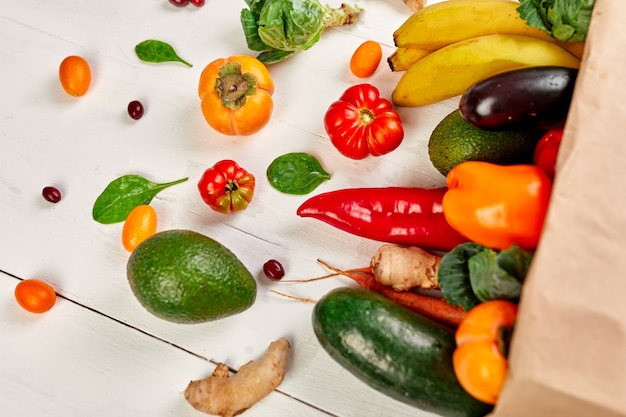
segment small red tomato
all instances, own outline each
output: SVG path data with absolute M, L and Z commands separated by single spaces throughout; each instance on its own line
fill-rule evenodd
M 377 88 L 369 84 L 360 84 L 348 88 L 340 98 L 330 106 L 325 115 L 324 122 L 325 129 L 331 141 L 341 154 L 352 159 L 363 159 L 369 155 L 378 156 L 386 154 L 396 149 L 401 143 L 404 137 L 404 132 L 400 117 L 393 109 L 390 101 L 381 97 Z
M 562 141 L 563 132 L 563 128 L 556 128 L 548 131 L 537 143 L 534 152 L 533 159 L 533 163 L 543 169 L 550 178 L 550 179 L 554 179 L 555 173 L 555 168 L 561 141 Z
M 255 186 L 255 177 L 232 160 L 222 160 L 204 172 L 198 184 L 198 188 L 203 201 L 216 211 L 223 213 L 229 213 L 245 209 L 253 198 Z
M 47 312 L 49 310 L 53 307 L 56 301 L 56 293 L 52 286 L 45 282 L 37 279 L 25 279 L 17 284 L 14 291 L 15 298 L 19 305 L 27 311 L 38 314 Z

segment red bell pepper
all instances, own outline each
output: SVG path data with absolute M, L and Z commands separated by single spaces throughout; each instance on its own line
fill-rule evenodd
M 210 206 L 213 210 L 223 213 L 229 213 L 247 208 L 253 197 L 255 186 L 255 177 L 232 160 L 221 160 L 212 167 L 207 169 L 202 176 L 198 184 L 198 188 L 203 201 Z
M 340 98 L 330 106 L 325 115 L 324 122 L 325 129 L 332 143 L 341 154 L 352 159 L 363 159 L 369 155 L 378 156 L 386 154 L 396 149 L 401 143 L 404 137 L 404 132 L 400 117 L 393 109 L 390 101 L 381 97 L 377 88 L 369 84 L 360 84 L 348 88 Z
M 426 249 L 448 251 L 467 240 L 452 228 L 447 222 L 443 213 L 442 200 L 447 188 L 387 187 L 383 188 L 357 188 L 337 190 L 317 195 L 308 199 L 297 210 L 298 216 L 315 218 L 346 232 L 362 237 L 384 242 L 416 246 Z
M 550 178 L 550 179 L 554 179 L 555 173 L 555 168 L 561 141 L 563 134 L 563 128 L 554 128 L 545 133 L 537 143 L 534 152 L 533 159 L 533 163 L 543 169 Z

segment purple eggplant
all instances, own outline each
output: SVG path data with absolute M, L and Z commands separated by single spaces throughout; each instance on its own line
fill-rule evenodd
M 517 69 L 498 74 L 477 83 L 470 87 L 461 98 L 459 106 L 460 113 L 467 122 L 478 128 L 486 130 L 501 130 L 543 128 L 547 129 L 564 125 L 572 98 L 578 69 L 554 66 L 542 66 Z

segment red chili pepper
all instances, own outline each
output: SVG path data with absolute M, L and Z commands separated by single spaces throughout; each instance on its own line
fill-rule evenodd
M 348 88 L 340 98 L 330 106 L 325 115 L 324 122 L 325 129 L 332 143 L 343 155 L 352 159 L 363 159 L 369 155 L 378 156 L 386 154 L 396 149 L 401 143 L 404 137 L 404 132 L 400 117 L 393 109 L 390 101 L 381 97 L 377 88 L 369 84 L 360 84 Z
M 533 163 L 543 169 L 550 178 L 550 179 L 554 179 L 555 173 L 555 167 L 563 134 L 563 128 L 556 128 L 548 131 L 537 143 L 534 152 L 533 159 Z
M 229 160 L 221 160 L 212 167 L 205 171 L 198 184 L 198 188 L 201 196 L 205 203 L 209 205 L 213 210 L 223 213 L 228 213 L 245 209 L 253 198 L 255 186 L 255 177 L 244 169 L 239 166 L 235 161 Z
M 343 231 L 362 237 L 384 242 L 417 246 L 426 249 L 448 251 L 467 240 L 452 228 L 447 222 L 443 213 L 442 200 L 447 188 L 384 187 L 386 188 L 357 188 L 337 190 L 317 195 L 308 199 L 297 210 L 297 214 L 302 217 L 311 217 L 325 222 Z

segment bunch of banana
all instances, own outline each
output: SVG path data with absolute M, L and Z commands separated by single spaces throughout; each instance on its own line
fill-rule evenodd
M 405 71 L 392 94 L 394 104 L 402 106 L 418 106 L 430 104 L 461 94 L 474 83 L 497 73 L 512 69 L 528 66 L 552 65 L 579 68 L 584 43 L 569 44 L 557 41 L 542 30 L 528 26 L 516 10 L 520 3 L 513 0 L 446 0 L 426 6 L 413 14 L 394 32 L 394 39 L 397 49 L 387 60 L 393 71 Z

